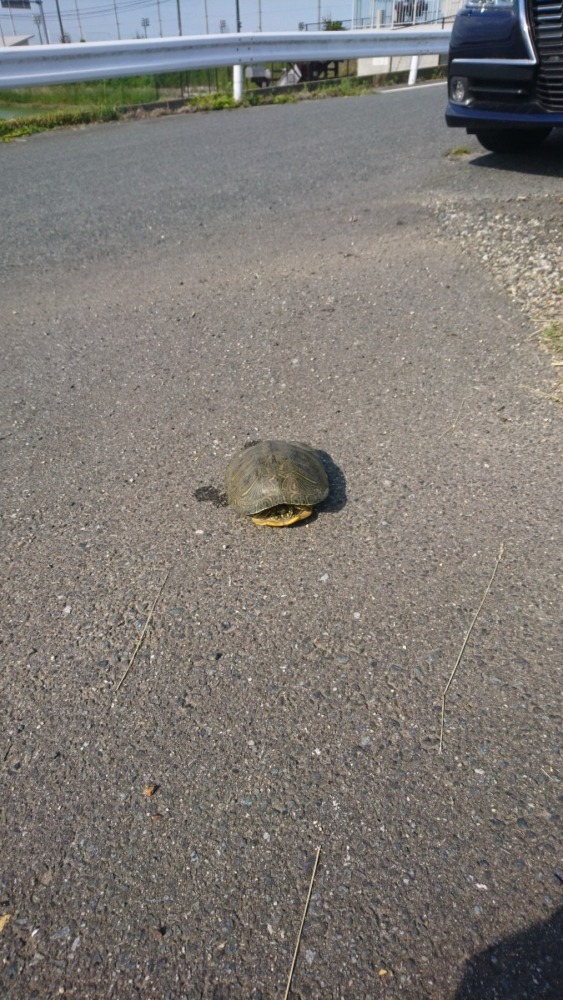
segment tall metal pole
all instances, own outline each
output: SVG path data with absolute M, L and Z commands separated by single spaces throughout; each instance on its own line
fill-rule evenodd
M 318 30 L 321 30 L 322 23 L 321 22 L 321 0 L 318 0 L 317 9 L 317 26 Z
M 46 43 L 49 44 L 50 40 L 45 17 L 43 5 L 43 0 L 31 0 L 38 5 L 42 21 L 44 35 Z
M 207 0 L 204 0 L 204 8 L 205 18 L 206 30 L 206 34 L 209 34 L 209 26 L 208 9 L 208 5 Z
M 116 0 L 113 0 L 114 14 L 116 23 L 117 35 L 118 40 L 121 40 L 120 27 L 117 10 L 117 5 Z
M 60 30 L 60 39 L 61 43 L 65 43 L 65 34 L 60 9 L 59 0 L 55 0 L 56 7 Z
M 261 0 L 258 0 L 258 31 L 261 32 L 262 30 L 262 15 Z
M 85 40 L 81 22 L 79 9 L 78 6 L 78 0 L 75 0 L 75 6 L 78 24 L 80 36 L 80 41 Z
M 157 12 L 159 27 L 159 34 L 162 39 L 163 36 L 162 23 L 161 19 L 161 15 L 160 0 L 156 0 L 157 4 Z
M 239 0 L 236 0 L 236 20 L 237 26 L 236 30 L 238 34 L 241 32 L 240 6 Z
M 181 12 L 180 5 L 180 0 L 176 0 L 177 4 L 177 9 L 178 29 L 178 33 L 181 37 L 183 33 L 182 28 Z
M 33 16 L 33 20 L 38 30 L 40 44 L 43 44 L 42 27 L 42 23 L 40 14 L 38 14 Z

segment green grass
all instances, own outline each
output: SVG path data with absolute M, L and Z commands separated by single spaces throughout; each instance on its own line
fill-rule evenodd
M 557 355 L 563 355 L 563 322 L 560 323 L 554 322 L 544 329 L 544 337 L 550 349 Z
M 356 96 L 377 92 L 374 86 L 360 79 L 354 78 L 347 78 L 341 80 L 306 83 L 287 88 L 287 92 L 265 92 L 261 90 L 247 90 L 241 103 L 245 106 L 294 103 L 306 100 L 320 100 L 328 98 Z
M 470 154 L 471 152 L 470 148 L 466 146 L 453 147 L 448 155 L 452 157 L 457 157 Z
M 327 90 L 335 96 L 354 96 L 374 91 L 373 84 L 366 82 L 363 78 L 349 77 L 339 80 L 337 84 L 330 86 Z
M 289 93 L 287 94 L 278 94 L 274 95 L 272 100 L 272 104 L 277 105 L 289 103 L 296 103 L 298 99 L 298 95 L 294 93 Z
M 556 321 L 548 325 L 543 332 L 543 341 L 548 351 L 554 355 L 553 363 L 558 375 L 551 394 L 549 394 L 549 398 L 553 401 L 563 405 L 563 375 L 561 367 L 561 362 L 563 358 L 563 322 Z
M 188 93 L 193 89 L 225 90 L 229 86 L 230 71 L 227 67 L 216 70 L 202 70 L 185 73 L 173 73 L 156 76 L 127 77 L 82 83 L 6 90 L 2 93 L 2 108 L 10 111 L 30 105 L 40 109 L 67 108 L 78 109 L 114 106 L 118 107 L 150 103 L 158 100 L 160 96 L 178 96 L 183 88 Z
M 100 121 L 117 120 L 123 116 L 127 108 L 154 103 L 160 99 L 177 96 L 183 88 L 186 101 L 186 110 L 207 111 L 230 109 L 238 106 L 230 92 L 230 71 L 225 68 L 217 71 L 195 71 L 184 74 L 168 74 L 158 77 L 150 76 L 43 87 L 16 89 L 3 92 L 0 116 L 0 141 L 7 141 L 62 126 L 73 126 Z M 302 85 L 284 92 L 269 92 L 248 88 L 242 102 L 243 106 L 293 103 L 303 100 L 316 100 L 331 97 L 344 97 L 376 92 L 373 84 L 357 78 L 351 77 Z M 211 89 L 205 94 L 205 86 Z
M 26 88 L 2 91 L 2 105 L 9 109 L 20 108 L 30 105 L 45 109 L 71 108 L 76 109 L 149 102 L 157 99 L 158 91 L 154 77 L 140 77 L 51 86 Z
M 74 110 L 62 111 L 57 111 L 39 116 L 34 116 L 10 119 L 0 120 L 0 141 L 8 141 L 43 131 L 64 126 L 75 126 L 92 122 L 117 120 L 120 116 L 116 108 L 110 107 L 78 111 Z
M 223 110 L 238 107 L 237 103 L 231 94 L 219 92 L 215 93 L 197 95 L 189 99 L 189 107 L 199 110 Z
M 45 111 L 43 108 L 35 105 L 29 105 L 7 108 L 3 107 L 0 103 L 0 119 L 9 119 L 19 117 L 27 117 L 35 115 L 36 116 L 41 114 Z

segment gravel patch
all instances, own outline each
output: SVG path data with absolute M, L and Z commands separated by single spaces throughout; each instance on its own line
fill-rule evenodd
M 519 196 L 506 201 L 502 207 L 489 203 L 477 205 L 458 200 L 442 202 L 437 210 L 439 222 L 450 238 L 460 242 L 469 255 L 476 258 L 501 284 L 529 318 L 542 345 L 554 354 L 553 362 L 556 372 L 561 362 L 561 331 L 563 327 L 563 227 L 560 210 L 554 211 L 553 197 L 535 198 Z M 558 380 L 552 398 L 563 403 L 563 374 Z M 559 330 L 559 338 L 553 336 Z M 559 339 L 559 348 L 554 342 Z

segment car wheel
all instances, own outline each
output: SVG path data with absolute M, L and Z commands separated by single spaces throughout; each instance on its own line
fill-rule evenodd
M 489 151 L 501 154 L 513 154 L 531 152 L 539 147 L 551 132 L 551 128 L 528 128 L 514 129 L 509 128 L 497 130 L 491 129 L 476 130 L 475 135 L 482 146 Z

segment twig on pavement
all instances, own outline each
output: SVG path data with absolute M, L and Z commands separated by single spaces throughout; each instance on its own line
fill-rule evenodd
M 440 732 L 439 743 L 439 752 L 442 753 L 443 747 L 446 696 L 457 671 L 465 650 L 472 631 L 490 590 L 495 577 L 500 562 L 504 553 L 504 543 L 501 543 L 499 553 L 490 579 L 478 608 L 464 638 L 460 652 L 441 696 L 442 701 L 441 710 Z
M 292 980 L 301 941 L 301 937 L 307 914 L 313 887 L 316 872 L 321 851 L 321 845 L 317 849 L 314 863 L 308 892 L 301 922 L 288 978 L 285 992 L 283 1000 L 288 1000 L 289 995 L 291 988 Z
M 123 675 L 116 688 L 116 693 L 119 691 L 130 671 L 139 650 L 143 642 L 146 633 L 154 612 L 157 603 L 163 591 L 169 577 L 171 570 L 169 569 L 153 603 L 142 631 L 129 662 L 128 666 Z
M 465 397 L 462 401 L 458 411 L 452 424 L 445 429 L 438 437 L 438 440 L 440 440 L 449 432 L 454 430 L 457 425 L 458 420 L 462 409 L 465 402 Z

